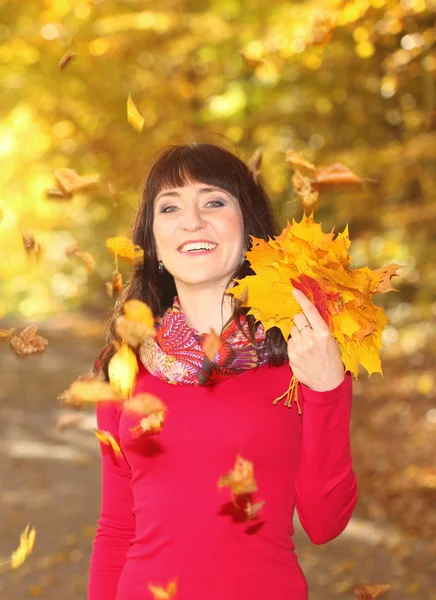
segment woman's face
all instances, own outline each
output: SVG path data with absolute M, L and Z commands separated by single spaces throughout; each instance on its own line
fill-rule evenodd
M 227 191 L 207 184 L 196 183 L 180 187 L 161 190 L 154 202 L 154 213 L 153 232 L 155 237 L 158 257 L 174 278 L 176 284 L 198 285 L 219 284 L 226 286 L 231 275 L 244 259 L 244 232 L 242 212 L 238 200 Z

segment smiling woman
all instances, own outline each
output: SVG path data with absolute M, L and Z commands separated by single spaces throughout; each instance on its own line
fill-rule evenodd
M 285 391 L 292 376 L 286 342 L 277 327 L 266 331 L 225 289 L 231 287 L 233 279 L 252 274 L 245 252 L 251 247 L 251 236 L 267 240 L 278 233 L 269 201 L 263 189 L 242 160 L 220 147 L 208 144 L 189 144 L 165 149 L 149 171 L 134 224 L 133 241 L 144 250 L 144 263 L 136 268 L 116 305 L 107 343 L 95 363 L 95 370 L 108 380 L 108 365 L 116 338 L 115 322 L 127 300 L 138 299 L 148 303 L 157 319 L 155 337 L 143 340 L 136 352 L 138 371 L 133 396 L 157 397 L 165 407 L 165 422 L 158 431 L 140 425 L 145 420 L 118 403 L 105 402 L 97 406 L 98 428 L 114 437 L 121 451 L 116 456 L 108 445 L 101 444 L 102 468 L 102 507 L 90 565 L 88 600 L 151 600 L 175 595 L 178 600 L 240 600 L 247 597 L 251 600 L 308 600 L 307 583 L 299 565 L 292 538 L 294 508 L 309 538 L 318 545 L 337 537 L 347 525 L 357 500 L 357 487 L 351 459 L 349 433 L 352 394 L 351 376 L 348 372 L 334 389 L 316 391 L 300 383 L 301 412 L 273 404 L 272 400 Z M 312 323 L 317 323 L 308 299 L 301 304 Z M 216 330 L 214 350 L 210 352 L 208 333 Z M 300 331 L 301 338 L 317 334 L 305 325 Z

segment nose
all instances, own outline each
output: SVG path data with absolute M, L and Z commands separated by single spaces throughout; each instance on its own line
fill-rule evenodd
M 198 207 L 194 205 L 184 211 L 182 223 L 182 228 L 188 231 L 195 231 L 204 227 L 205 226 L 205 222 Z

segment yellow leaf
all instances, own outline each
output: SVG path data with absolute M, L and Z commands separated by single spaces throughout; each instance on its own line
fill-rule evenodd
M 123 258 L 136 262 L 143 260 L 144 251 L 138 245 L 134 245 L 131 240 L 127 238 L 122 236 L 114 237 L 106 239 L 106 245 L 109 250 L 114 254 L 119 257 Z
M 127 319 L 133 321 L 142 323 L 151 327 L 155 326 L 154 325 L 154 317 L 150 307 L 144 302 L 139 300 L 134 299 L 125 302 L 123 306 L 124 313 Z
M 108 374 L 112 390 L 121 396 L 130 398 L 136 379 L 136 375 L 138 371 L 138 367 L 136 355 L 130 347 L 125 343 L 119 344 L 119 348 L 110 361 L 108 367 Z
M 152 594 L 153 594 L 154 600 L 169 600 L 174 597 L 177 591 L 177 581 L 175 580 L 168 584 L 166 589 L 160 586 L 155 585 L 151 584 L 148 584 L 148 587 Z
M 280 329 L 287 341 L 296 314 L 302 310 L 292 294 L 294 288 L 300 289 L 316 307 L 338 343 L 345 368 L 357 377 L 359 363 L 371 374 L 375 372 L 382 373 L 379 353 L 382 347 L 381 334 L 389 320 L 384 311 L 372 303 L 372 295 L 396 290 L 390 285 L 390 280 L 402 266 L 394 263 L 375 271 L 365 267 L 359 269 L 351 268 L 351 260 L 348 250 L 351 243 L 348 237 L 348 226 L 334 238 L 334 232 L 324 233 L 320 224 L 313 221 L 313 213 L 309 216 L 304 215 L 301 221 L 288 223 L 280 235 L 269 241 L 253 238 L 253 246 L 246 256 L 255 274 L 234 282 L 240 284 L 225 290 L 237 298 L 245 287 L 249 291 L 245 305 L 250 307 L 249 313 L 264 325 L 265 331 L 275 326 Z M 298 163 L 298 157 L 291 156 L 294 163 Z M 310 169 L 311 165 L 307 163 L 306 168 Z
M 135 129 L 140 132 L 142 131 L 144 123 L 144 118 L 142 117 L 133 101 L 130 94 L 129 94 L 127 102 L 127 115 L 128 121 L 132 126 Z
M 25 561 L 32 551 L 34 546 L 36 535 L 36 530 L 28 525 L 22 533 L 20 539 L 18 547 L 12 554 L 10 558 L 2 561 L 0 561 L 0 570 L 14 569 L 17 568 Z
M 245 459 L 238 455 L 233 470 L 220 477 L 218 483 L 218 487 L 229 487 L 234 495 L 251 493 L 257 491 L 257 485 L 254 478 L 253 465 L 251 461 Z
M 73 382 L 68 389 L 61 393 L 58 397 L 58 399 L 67 403 L 78 406 L 85 404 L 109 401 L 122 401 L 122 396 L 116 393 L 108 382 L 99 380 L 94 376 L 90 376 L 85 379 L 79 379 Z
M 94 432 L 97 437 L 103 444 L 111 446 L 112 449 L 116 454 L 121 455 L 121 451 L 120 447 L 118 443 L 110 432 L 97 429 L 94 429 Z

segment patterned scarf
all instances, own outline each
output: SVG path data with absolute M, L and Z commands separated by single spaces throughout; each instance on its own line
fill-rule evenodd
M 205 385 L 210 384 L 267 363 L 269 354 L 265 351 L 265 334 L 262 324 L 258 326 L 255 337 L 257 348 L 260 352 L 262 359 L 257 355 L 256 349 L 238 328 L 235 320 L 231 321 L 221 334 L 221 345 L 211 361 L 207 358 L 204 348 L 204 344 L 207 334 L 196 331 L 189 327 L 185 320 L 177 295 L 173 302 L 173 306 L 167 309 L 162 318 L 157 321 L 155 337 L 146 339 L 139 348 L 140 359 L 149 372 L 166 382 L 172 384 Z M 243 315 L 240 321 L 244 332 L 248 332 L 248 323 Z

